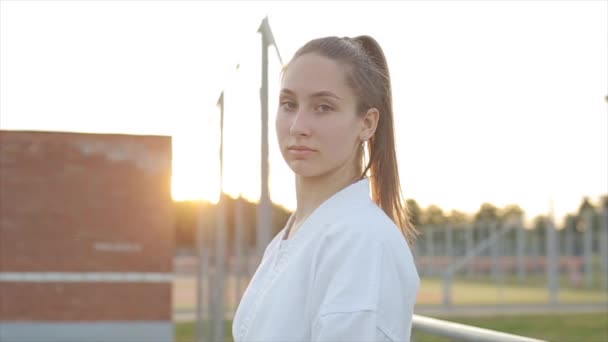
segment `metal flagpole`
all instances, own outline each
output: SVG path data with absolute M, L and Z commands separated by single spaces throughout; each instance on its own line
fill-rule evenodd
M 262 37 L 262 79 L 260 91 L 261 113 L 261 186 L 260 199 L 258 207 L 257 234 L 257 256 L 261 259 L 265 248 L 270 239 L 270 232 L 272 221 L 271 205 L 270 201 L 268 180 L 269 176 L 268 145 L 268 47 L 272 45 L 275 46 L 275 50 L 281 63 L 282 61 L 271 30 L 268 21 L 267 17 L 263 19 L 258 31 Z
M 215 287 L 216 294 L 214 299 L 215 303 L 214 308 L 214 319 L 215 341 L 224 341 L 224 294 L 225 262 L 224 258 L 225 254 L 226 236 L 226 212 L 224 195 L 223 190 L 223 157 L 224 135 L 224 94 L 223 90 L 217 103 L 220 110 L 220 149 L 219 153 L 220 157 L 220 196 L 218 204 L 216 235 L 216 242 L 215 265 L 216 266 Z

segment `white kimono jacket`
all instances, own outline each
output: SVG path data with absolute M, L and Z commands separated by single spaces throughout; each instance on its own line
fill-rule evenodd
M 273 239 L 267 247 L 262 260 L 242 298 L 233 321 L 232 331 L 235 342 L 251 341 L 410 341 L 412 317 L 420 282 L 411 251 L 403 235 L 393 222 L 370 198 L 369 179 L 363 179 L 341 190 L 323 203 L 304 221 L 297 232 L 289 240 L 284 240 L 284 235 L 293 218 Z

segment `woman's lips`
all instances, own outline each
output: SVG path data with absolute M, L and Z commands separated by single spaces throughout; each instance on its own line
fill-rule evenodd
M 303 146 L 294 146 L 288 148 L 288 152 L 292 155 L 296 157 L 305 157 L 310 155 L 316 151 L 310 148 Z

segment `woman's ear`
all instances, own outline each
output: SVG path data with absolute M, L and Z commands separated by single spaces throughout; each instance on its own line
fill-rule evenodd
M 362 142 L 370 139 L 374 134 L 376 130 L 379 118 L 380 113 L 377 109 L 372 107 L 373 108 L 368 109 L 367 113 L 361 118 L 362 128 L 360 134 L 360 139 Z

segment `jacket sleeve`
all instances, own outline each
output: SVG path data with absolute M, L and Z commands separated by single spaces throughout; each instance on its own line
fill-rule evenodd
M 379 241 L 366 232 L 353 229 L 343 234 L 328 233 L 322 241 L 315 259 L 315 277 L 313 283 L 313 293 L 311 307 L 312 317 L 312 341 L 377 341 L 379 337 L 377 309 L 379 297 L 381 272 L 383 259 L 383 250 Z

